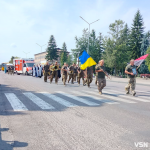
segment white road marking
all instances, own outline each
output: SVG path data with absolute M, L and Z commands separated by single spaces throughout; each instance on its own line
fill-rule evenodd
M 65 96 L 70 97 L 70 98 L 75 100 L 86 104 L 90 106 L 96 106 L 101 105 L 93 102 L 91 102 L 85 99 L 78 97 L 75 96 L 61 91 L 58 91 L 56 92 Z
M 101 95 L 98 93 L 90 91 L 87 91 L 83 90 L 84 92 L 89 93 L 96 95 L 99 95 L 101 98 L 104 97 L 112 99 L 116 101 L 119 101 L 127 103 L 137 103 L 133 101 L 132 101 L 119 98 L 114 96 L 106 95 L 103 94 Z
M 146 102 L 150 102 L 149 100 L 147 100 L 136 97 L 125 95 L 120 95 L 116 93 L 119 93 L 124 94 L 121 92 L 112 90 L 108 91 L 105 91 L 104 89 L 104 93 L 112 94 L 115 93 L 114 95 L 118 95 L 116 96 L 125 98 L 129 99 L 132 99 L 137 101 Z M 111 93 L 112 92 L 114 93 Z
M 146 91 L 134 90 L 136 91 L 144 93 L 150 94 L 150 92 Z
M 55 109 L 55 108 L 46 102 L 44 101 L 40 98 L 33 94 L 29 92 L 25 92 L 27 93 L 22 93 L 27 97 L 33 102 L 41 108 L 44 109 Z
M 12 107 L 14 110 L 15 111 L 27 111 L 28 110 L 24 104 L 18 99 L 14 93 L 5 93 L 5 95 L 10 103 Z
M 98 101 L 109 104 L 119 104 L 119 103 L 114 101 L 108 100 L 106 100 L 102 98 L 94 96 L 91 96 L 91 95 L 87 93 L 88 94 L 81 93 L 83 92 L 71 91 L 73 93 L 77 94 L 81 96 L 85 96 L 89 98 L 91 98 Z
M 43 92 L 39 92 L 41 93 L 49 98 L 50 98 L 59 103 L 62 105 L 66 106 L 67 107 L 74 107 L 78 105 L 76 105 L 61 98 L 55 95 L 49 93 Z

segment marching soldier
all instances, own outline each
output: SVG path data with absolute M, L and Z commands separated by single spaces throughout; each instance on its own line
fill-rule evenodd
M 74 66 L 75 66 L 75 63 L 73 63 L 74 64 L 69 67 L 69 70 L 70 72 L 69 72 L 69 80 L 68 80 L 68 83 L 69 83 L 69 81 L 71 80 L 71 82 L 72 84 L 75 84 L 73 83 L 73 79 L 74 79 Z M 72 80 L 71 80 L 72 79 Z
M 49 70 L 49 68 L 48 61 L 44 67 L 44 71 L 43 69 L 44 73 L 44 81 L 47 82 L 47 78 Z
M 126 74 L 128 74 L 129 80 L 127 85 L 125 86 L 126 94 L 129 94 L 131 92 L 128 90 L 131 90 L 133 96 L 135 96 L 136 92 L 135 92 L 136 78 L 136 73 L 137 75 L 136 70 L 136 65 L 135 67 L 134 62 L 133 58 L 130 62 L 130 64 L 126 66 L 125 71 Z
M 78 70 L 77 72 L 78 68 L 76 64 L 74 67 L 74 81 L 76 81 L 76 78 L 78 74 Z
M 67 64 L 65 62 L 64 65 L 63 64 L 61 71 L 62 69 L 63 78 L 62 76 L 63 82 L 63 84 L 66 85 L 67 75 Z
M 105 73 L 104 60 L 100 60 L 98 65 L 96 65 L 95 69 L 98 74 L 98 79 L 97 77 L 98 85 L 99 94 L 102 94 L 102 90 L 106 85 Z
M 93 70 L 92 65 L 91 67 L 87 67 L 86 72 L 85 70 L 86 79 L 85 84 L 86 82 L 89 88 L 90 86 L 91 81 L 92 83 L 93 77 Z
M 50 81 L 51 84 L 55 75 L 55 82 L 57 85 L 58 81 L 58 71 L 59 67 L 57 63 L 57 61 L 56 61 L 54 66 L 52 68 L 52 75 Z
M 54 64 L 51 64 L 49 67 L 49 77 L 48 80 L 49 78 L 51 83 L 51 81 L 52 73 Z
M 81 70 L 80 66 L 77 71 L 78 71 L 78 77 L 77 78 L 79 86 L 80 84 L 80 80 L 82 77 L 83 85 L 84 86 L 85 86 L 84 81 L 84 72 L 85 71 Z

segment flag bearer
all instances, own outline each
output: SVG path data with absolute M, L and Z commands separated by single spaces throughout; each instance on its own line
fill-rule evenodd
M 136 76 L 137 72 L 136 74 L 137 70 L 136 72 L 136 66 L 134 64 L 134 60 L 133 59 L 129 62 L 131 63 L 127 65 L 125 69 L 125 73 L 128 74 L 129 79 L 128 83 L 125 87 L 126 94 L 129 94 L 130 93 L 130 89 L 131 91 L 133 96 L 135 96 L 136 92 L 135 91 L 136 80 Z

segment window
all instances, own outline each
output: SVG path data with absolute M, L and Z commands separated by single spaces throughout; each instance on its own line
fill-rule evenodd
M 33 67 L 34 63 L 27 63 L 27 67 Z

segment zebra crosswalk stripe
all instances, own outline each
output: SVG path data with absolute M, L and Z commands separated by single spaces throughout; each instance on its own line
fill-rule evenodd
M 111 104 L 120 104 L 117 102 L 109 100 L 105 100 L 102 98 L 94 96 L 89 96 L 91 95 L 87 93 L 87 94 L 80 92 L 75 91 L 71 91 L 72 93 L 77 94 L 82 96 L 86 96 L 93 99 L 104 103 Z
M 11 105 L 15 112 L 16 111 L 27 111 L 28 110 L 24 104 L 20 101 L 14 93 L 5 93 L 5 95 Z
M 121 93 L 123 92 L 116 91 L 110 90 L 112 91 L 105 91 L 104 89 L 104 93 L 112 94 L 110 93 L 113 92 L 116 94 L 113 94 L 119 96 L 117 97 L 129 98 L 133 100 L 145 102 L 150 102 L 149 100 L 143 99 L 136 97 L 130 97 L 123 95 L 118 95 L 117 93 Z
M 37 105 L 42 109 L 55 109 L 55 108 L 46 102 L 44 101 L 40 98 L 30 92 L 25 92 L 27 93 L 22 93 L 27 97 L 31 100 L 31 101 Z
M 98 96 L 108 98 L 115 100 L 115 101 L 119 101 L 127 103 L 136 103 L 136 102 L 128 100 L 123 99 L 118 97 L 107 95 L 103 95 L 105 94 L 101 95 L 95 92 L 91 91 L 87 91 L 83 90 L 84 92 L 89 93 L 96 95 L 100 95 Z
M 75 96 L 61 91 L 58 91 L 56 92 L 65 96 L 70 97 L 70 98 L 75 100 L 86 104 L 90 106 L 96 106 L 101 105 L 93 102 L 91 102 L 85 99 L 78 97 Z
M 66 106 L 67 107 L 74 107 L 78 105 L 76 105 L 61 98 L 52 94 L 44 92 L 39 92 L 41 93 L 49 98 L 50 98 L 55 101 L 61 104 L 62 105 Z

